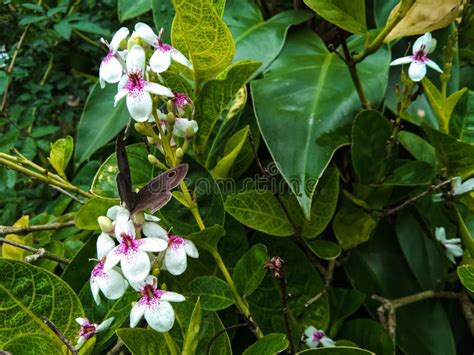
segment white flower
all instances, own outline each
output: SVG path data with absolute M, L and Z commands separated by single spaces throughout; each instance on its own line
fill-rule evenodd
M 89 338 L 91 336 L 99 332 L 101 332 L 109 328 L 115 317 L 112 317 L 105 320 L 99 324 L 94 323 L 90 323 L 87 318 L 76 318 L 76 322 L 80 324 L 81 326 L 79 333 L 79 337 L 75 348 L 78 351 Z
M 186 118 L 176 118 L 173 131 L 173 135 L 174 135 L 181 138 L 188 137 L 192 137 L 198 130 L 198 123 L 194 120 L 189 120 Z
M 161 36 L 163 32 L 162 28 L 158 37 L 149 26 L 142 22 L 135 24 L 135 31 L 142 39 L 155 48 L 155 52 L 150 59 L 150 66 L 153 71 L 157 73 L 161 73 L 167 70 L 171 64 L 172 60 L 185 66 L 192 70 L 193 66 L 184 55 L 172 46 L 161 41 Z
M 183 274 L 187 267 L 187 256 L 194 258 L 199 258 L 199 253 L 196 247 L 193 242 L 182 237 L 175 235 L 166 235 L 159 238 L 165 239 L 169 247 L 166 249 L 165 256 L 163 262 L 163 269 L 167 270 L 173 275 L 178 275 Z
M 133 45 L 128 53 L 126 61 L 127 74 L 120 79 L 118 86 L 118 91 L 115 97 L 115 101 L 114 106 L 116 106 L 121 99 L 126 97 L 127 107 L 132 118 L 139 122 L 143 122 L 147 121 L 152 112 L 152 99 L 149 93 L 169 97 L 175 96 L 170 89 L 157 83 L 149 82 L 144 79 L 145 69 L 145 52 L 143 48 L 137 45 Z
M 118 246 L 114 247 L 108 254 L 104 264 L 104 271 L 108 272 L 116 265 L 120 262 L 121 269 L 125 277 L 131 282 L 138 282 L 144 280 L 149 273 L 151 268 L 151 263 L 147 252 L 159 252 L 166 249 L 167 244 L 164 240 L 156 238 L 149 238 L 135 239 L 135 228 L 128 212 L 120 211 L 116 216 L 115 229 L 115 236 L 119 242 Z
M 321 330 L 319 330 L 312 326 L 308 326 L 310 327 L 307 327 L 304 333 L 306 337 L 305 344 L 310 348 L 315 348 L 320 344 L 324 347 L 333 347 L 335 346 L 335 342 L 331 339 L 325 335 L 325 333 Z
M 452 182 L 452 191 L 454 196 L 463 194 L 471 191 L 474 190 L 474 178 L 469 179 L 464 182 L 463 183 L 461 177 L 456 177 Z
M 413 46 L 412 51 L 413 55 L 399 58 L 391 62 L 390 65 L 395 65 L 406 64 L 410 63 L 408 74 L 412 81 L 417 82 L 422 80 L 426 74 L 426 65 L 437 71 L 441 73 L 443 72 L 439 66 L 432 60 L 428 59 L 427 55 L 433 51 L 436 43 L 432 38 L 431 33 L 427 32 L 416 40 Z
M 444 227 L 436 227 L 435 232 L 436 239 L 442 244 L 445 250 L 446 255 L 451 262 L 455 264 L 456 263 L 454 257 L 458 257 L 463 255 L 463 250 L 460 245 L 462 241 L 458 238 L 446 239 L 446 233 Z
M 129 32 L 128 28 L 122 27 L 114 35 L 110 44 L 101 37 L 101 41 L 106 44 L 109 49 L 108 54 L 103 59 L 100 65 L 99 72 L 99 79 L 101 88 L 105 88 L 105 82 L 111 83 L 115 83 L 119 82 L 121 78 L 123 73 L 123 69 L 121 61 L 122 59 L 118 53 L 118 50 L 121 42 L 128 36 Z
M 185 297 L 177 293 L 158 289 L 156 288 L 157 281 L 156 277 L 149 275 L 145 280 L 137 284 L 132 284 L 133 287 L 142 294 L 141 298 L 132 308 L 130 316 L 130 327 L 135 327 L 143 316 L 144 316 L 150 327 L 155 330 L 161 332 L 167 332 L 172 328 L 175 319 L 174 310 L 169 302 L 181 302 L 185 300 Z

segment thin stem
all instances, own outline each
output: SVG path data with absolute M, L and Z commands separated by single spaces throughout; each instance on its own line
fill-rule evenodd
M 474 337 L 474 323 L 473 306 L 467 293 L 463 292 L 459 299 L 462 311 L 467 322 L 472 336 Z
M 243 327 L 247 327 L 253 325 L 250 323 L 246 322 L 244 323 L 243 323 L 232 325 L 220 330 L 220 331 L 213 335 L 213 336 L 209 341 L 206 348 L 206 355 L 209 355 L 211 351 L 213 343 L 217 340 L 220 335 L 230 330 L 237 328 Z
M 90 44 L 98 48 L 102 48 L 100 44 L 99 44 L 95 41 L 91 39 L 79 31 L 77 30 L 73 30 L 74 35 L 75 34 Z
M 61 223 L 55 223 L 40 225 L 34 225 L 21 227 L 9 226 L 0 226 L 0 235 L 9 234 L 24 234 L 32 232 L 50 230 L 55 230 L 71 226 L 74 226 L 74 221 L 69 221 Z
M 50 184 L 49 186 L 54 189 L 58 191 L 67 196 L 78 203 L 82 205 L 84 205 L 85 202 L 81 200 L 74 195 L 70 193 L 62 188 Z
M 170 350 L 171 355 L 178 355 L 178 351 L 177 351 L 175 342 L 174 341 L 168 332 L 164 332 L 163 334 L 162 332 L 163 337 L 164 337 L 169 350 Z
M 283 312 L 289 343 L 290 354 L 296 354 L 295 344 L 294 343 L 292 333 L 291 325 L 289 317 L 289 313 L 288 298 L 289 298 L 288 291 L 288 285 L 285 273 L 285 264 L 282 258 L 281 261 L 281 266 L 279 271 L 279 275 L 278 279 L 280 280 L 280 292 L 281 300 L 283 308 Z
M 51 253 L 47 251 L 43 251 L 39 249 L 32 247 L 1 237 L 0 238 L 0 243 L 3 243 L 11 245 L 31 252 L 38 255 L 41 255 L 41 257 L 52 260 L 65 265 L 70 264 L 71 261 L 68 259 L 66 259 Z
M 79 353 L 78 352 L 65 336 L 63 335 L 53 322 L 46 317 L 42 317 L 44 323 L 53 331 L 64 345 L 70 350 L 73 355 L 77 355 Z
M 365 59 L 368 56 L 374 53 L 382 46 L 385 39 L 396 26 L 404 17 L 413 5 L 415 2 L 415 0 L 402 0 L 399 8 L 396 14 L 370 44 L 366 46 L 363 52 L 353 58 L 355 63 L 358 63 Z
M 336 263 L 336 260 L 330 260 L 328 266 L 325 276 L 325 283 L 323 289 L 313 297 L 305 303 L 305 307 L 309 307 L 311 305 L 324 295 L 328 290 L 332 282 Z
M 117 353 L 121 350 L 124 345 L 124 343 L 119 339 L 110 351 L 107 352 L 107 355 L 113 355 Z
M 191 211 L 201 231 L 205 229 L 205 225 L 199 212 L 199 210 L 196 202 L 192 197 L 184 181 L 183 180 L 180 184 L 180 188 L 182 192 L 190 207 L 189 208 Z

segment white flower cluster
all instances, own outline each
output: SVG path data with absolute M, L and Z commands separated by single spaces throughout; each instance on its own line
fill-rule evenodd
M 140 212 L 133 215 L 126 209 L 120 206 L 114 206 L 108 210 L 107 215 L 98 218 L 102 231 L 97 240 L 97 257 L 99 261 L 91 272 L 90 284 L 95 303 L 100 304 L 100 291 L 106 298 L 114 300 L 122 297 L 129 285 L 143 296 L 133 307 L 130 316 L 130 326 L 135 327 L 140 320 L 144 316 L 151 328 L 161 332 L 166 332 L 172 328 L 175 318 L 173 309 L 169 302 L 181 302 L 185 300 L 184 296 L 177 293 L 158 289 L 156 276 L 149 275 L 153 266 L 157 266 L 162 270 L 166 270 L 173 275 L 180 275 L 187 269 L 187 255 L 195 259 L 200 255 L 193 242 L 180 236 L 170 234 L 158 224 L 159 218 Z
M 191 104 L 191 100 L 185 94 L 174 92 L 169 88 L 163 85 L 163 80 L 160 74 L 168 70 L 173 61 L 193 70 L 191 62 L 179 51 L 170 45 L 161 41 L 163 28 L 157 36 L 150 27 L 143 23 L 136 23 L 134 31 L 127 42 L 125 41 L 131 32 L 125 27 L 120 28 L 113 37 L 109 44 L 106 40 L 100 39 L 108 48 L 108 53 L 103 59 L 100 65 L 99 74 L 100 85 L 103 89 L 106 83 L 118 83 L 117 93 L 114 100 L 114 107 L 124 98 L 126 98 L 126 104 L 131 117 L 138 122 L 153 121 L 153 109 L 156 115 L 162 119 L 163 113 L 154 106 L 152 94 L 164 100 L 172 99 L 177 109 L 176 123 L 173 134 L 179 137 L 184 137 L 186 132 L 193 134 L 198 130 L 197 122 L 183 116 L 185 112 L 185 106 Z M 150 56 L 146 53 L 150 51 L 154 52 Z M 150 58 L 147 65 L 146 58 Z
M 6 63 L 9 59 L 9 56 L 7 51 L 5 45 L 1 45 L 3 46 L 0 46 L 0 69 L 6 67 Z

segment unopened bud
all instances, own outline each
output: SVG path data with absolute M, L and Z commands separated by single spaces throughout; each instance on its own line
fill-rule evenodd
M 105 216 L 99 216 L 97 220 L 100 228 L 102 232 L 106 233 L 110 233 L 113 232 L 114 228 L 112 221 L 107 217 Z
M 158 165 L 160 162 L 159 161 L 154 155 L 150 154 L 148 156 L 148 160 L 150 163 L 150 164 L 154 165 Z
M 168 112 L 167 116 L 166 116 L 168 124 L 171 126 L 174 125 L 175 121 L 176 121 L 176 117 L 175 116 L 172 112 Z
M 186 128 L 185 135 L 187 139 L 192 138 L 195 134 L 196 133 L 195 128 L 191 125 L 190 125 Z
M 145 223 L 144 214 L 143 212 L 133 213 L 133 221 L 136 225 L 140 225 L 140 226 L 144 224 Z
M 174 110 L 174 104 L 172 100 L 168 100 L 166 105 L 168 113 L 169 112 L 175 111 Z
M 148 144 L 153 145 L 156 143 L 154 139 L 151 137 L 147 137 L 147 140 Z
M 138 122 L 134 124 L 134 126 L 136 131 L 141 134 L 146 135 L 147 131 L 147 127 L 145 123 L 141 122 Z
M 176 157 L 179 161 L 180 160 L 183 158 L 184 154 L 183 149 L 180 147 L 179 146 L 176 150 Z

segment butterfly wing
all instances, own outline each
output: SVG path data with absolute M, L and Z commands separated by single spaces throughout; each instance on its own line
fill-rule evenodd
M 153 214 L 154 213 L 168 202 L 172 198 L 171 190 L 179 185 L 186 175 L 188 170 L 188 164 L 181 164 L 173 168 L 168 170 L 153 179 L 137 193 L 135 205 L 131 211 L 132 213 L 144 210 L 144 209 L 149 208 Z
M 125 203 L 129 210 L 131 210 L 135 207 L 137 195 L 132 189 L 132 184 L 130 171 L 127 154 L 125 148 L 125 142 L 122 136 L 118 136 L 116 143 L 116 151 L 117 163 L 119 171 L 116 177 L 117 186 L 119 194 L 121 201 Z

